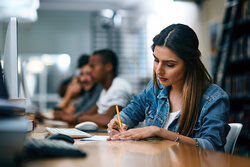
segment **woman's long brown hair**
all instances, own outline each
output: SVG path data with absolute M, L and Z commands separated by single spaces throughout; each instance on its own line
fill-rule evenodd
M 162 30 L 159 34 L 154 37 L 153 41 L 152 50 L 154 51 L 155 45 L 168 47 L 170 49 L 180 58 L 184 61 L 186 68 L 186 76 L 183 88 L 182 101 L 183 99 L 182 111 L 179 122 L 178 133 L 184 135 L 189 136 L 193 129 L 197 121 L 199 114 L 200 106 L 202 95 L 209 85 L 213 82 L 212 78 L 207 71 L 200 59 L 201 54 L 198 48 L 199 42 L 197 37 L 194 31 L 189 27 L 185 25 L 181 24 L 173 24 Z M 154 85 L 157 89 L 161 89 L 158 83 L 158 81 L 154 70 Z

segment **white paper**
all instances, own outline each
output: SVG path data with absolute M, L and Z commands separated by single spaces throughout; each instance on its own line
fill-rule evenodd
M 55 120 L 51 120 L 45 119 L 44 122 L 44 124 L 47 124 L 57 126 L 68 126 L 68 123 L 63 121 Z
M 97 135 L 87 138 L 80 139 L 80 141 L 107 141 L 107 138 L 110 136 L 106 136 Z
M 50 110 L 49 110 L 39 113 L 46 118 L 49 119 L 54 119 L 54 111 Z

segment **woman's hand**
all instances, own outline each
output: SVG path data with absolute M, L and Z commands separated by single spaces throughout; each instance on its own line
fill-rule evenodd
M 160 130 L 160 128 L 155 126 L 147 126 L 147 127 L 131 129 L 126 131 L 121 132 L 116 134 L 111 137 L 111 140 L 137 140 L 146 138 L 155 136 L 157 135 L 159 130 Z
M 62 111 L 57 111 L 56 109 L 53 113 L 54 119 L 56 120 L 60 120 L 63 114 Z
M 66 90 L 66 95 L 72 98 L 73 98 L 78 95 L 81 91 L 82 90 L 82 86 L 78 80 L 78 78 L 76 77 L 74 77 L 71 82 L 68 86 Z
M 76 115 L 72 114 L 68 114 L 65 113 L 61 116 L 61 120 L 64 121 L 68 122 L 69 123 L 75 123 L 76 121 Z
M 119 133 L 127 130 L 127 126 L 126 124 L 122 124 L 122 129 L 120 128 L 118 119 L 117 118 L 113 118 L 108 124 L 108 128 L 107 130 L 109 133 L 110 138 L 108 138 L 108 140 L 111 140 L 111 136 L 112 137 L 117 134 Z
M 70 114 L 74 114 L 74 112 L 76 108 L 74 104 L 70 103 L 68 106 L 63 109 L 63 113 Z

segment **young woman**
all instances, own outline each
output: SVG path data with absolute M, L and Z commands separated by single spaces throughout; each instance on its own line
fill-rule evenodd
M 108 130 L 110 134 L 109 140 L 128 140 L 141 139 L 155 136 L 170 140 L 189 144 L 209 149 L 223 151 L 226 140 L 226 136 L 230 128 L 227 123 L 229 112 L 229 99 L 227 94 L 218 86 L 212 83 L 212 79 L 202 63 L 200 59 L 201 54 L 198 48 L 199 42 L 195 32 L 188 26 L 181 24 L 174 24 L 167 27 L 154 37 L 152 47 L 154 59 L 154 76 L 142 93 L 134 97 L 130 104 L 122 110 L 120 114 L 123 125 L 122 130 L 119 126 L 117 118 L 112 119 L 108 125 Z M 146 126 L 141 128 L 133 128 L 140 122 L 145 120 Z

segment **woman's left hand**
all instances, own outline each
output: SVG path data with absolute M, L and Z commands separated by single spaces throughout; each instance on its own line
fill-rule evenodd
M 68 122 L 69 123 L 75 123 L 76 121 L 76 116 L 73 114 L 67 114 L 65 113 L 61 116 L 61 120 L 64 121 Z
M 160 128 L 156 126 L 147 126 L 147 127 L 131 129 L 127 130 L 128 131 L 121 132 L 115 135 L 110 139 L 112 140 L 137 140 L 146 138 L 156 136 L 157 133 Z

